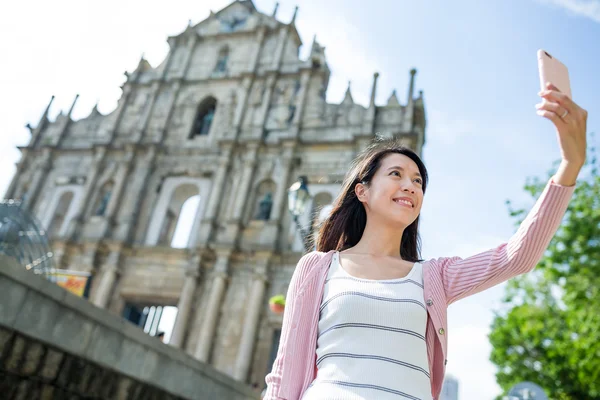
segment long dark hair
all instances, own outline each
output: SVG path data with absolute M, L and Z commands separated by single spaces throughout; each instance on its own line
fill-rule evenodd
M 415 152 L 395 141 L 378 140 L 362 152 L 354 161 L 350 170 L 345 177 L 340 193 L 334 202 L 332 210 L 328 217 L 321 225 L 316 243 L 316 250 L 326 252 L 332 250 L 341 251 L 354 246 L 358 243 L 362 236 L 365 228 L 367 217 L 364 205 L 356 198 L 355 187 L 358 183 L 368 185 L 379 168 L 384 157 L 393 153 L 405 155 L 416 163 L 423 180 L 422 187 L 424 194 L 427 186 L 428 174 L 424 164 Z M 420 257 L 421 243 L 418 231 L 419 216 L 415 221 L 404 230 L 400 243 L 400 255 L 403 260 L 414 262 L 422 261 Z

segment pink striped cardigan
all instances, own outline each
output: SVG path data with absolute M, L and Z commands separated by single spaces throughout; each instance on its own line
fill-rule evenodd
M 427 351 L 431 376 L 432 396 L 437 399 L 441 390 L 447 361 L 448 332 L 447 327 L 447 307 L 455 301 L 480 292 L 520 274 L 531 271 L 539 261 L 559 226 L 574 190 L 574 186 L 567 187 L 555 184 L 551 179 L 533 208 L 509 241 L 497 247 L 465 259 L 458 257 L 432 259 L 422 263 L 424 274 L 424 294 L 428 312 L 426 332 Z M 266 378 L 267 390 L 264 400 L 299 400 L 316 375 L 316 350 L 319 309 L 326 277 L 333 251 L 309 253 L 301 258 L 290 281 L 287 297 L 279 349 L 271 371 Z

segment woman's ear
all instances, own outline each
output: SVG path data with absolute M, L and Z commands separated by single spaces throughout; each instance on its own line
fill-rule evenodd
M 363 203 L 366 202 L 367 196 L 367 191 L 368 189 L 365 184 L 361 183 L 357 183 L 354 188 L 355 194 L 358 200 Z

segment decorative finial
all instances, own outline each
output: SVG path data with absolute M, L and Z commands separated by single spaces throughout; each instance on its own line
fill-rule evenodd
M 70 117 L 72 112 L 79 97 L 79 94 L 76 94 L 75 98 L 68 112 L 67 116 Z
M 414 87 L 415 77 L 417 70 L 413 67 L 410 71 L 410 79 L 407 103 L 410 107 L 413 103 L 413 99 Z
M 95 114 L 99 114 L 98 106 L 99 104 L 98 98 L 94 106 L 95 107 L 93 107 L 90 115 Z
M 388 98 L 387 106 L 398 106 L 400 105 L 398 100 L 396 90 L 393 90 L 393 91 L 389 99 Z
M 272 14 L 272 17 L 275 18 L 279 7 L 279 2 L 276 2 L 274 10 Z
M 342 102 L 342 104 L 352 104 L 354 103 L 353 100 L 351 93 L 351 82 L 349 79 L 348 84 L 348 86 L 346 91 L 344 99 Z
M 50 100 L 40 120 L 40 124 L 41 124 L 46 120 L 48 119 L 48 116 L 50 108 L 56 96 L 52 95 Z
M 295 8 L 291 23 L 295 23 L 295 22 L 297 15 L 299 7 L 297 6 L 295 6 Z
M 377 81 L 379 77 L 379 73 L 377 72 L 376 71 L 373 75 L 373 83 L 372 87 L 370 100 L 369 107 L 370 108 L 374 109 L 375 105 L 376 90 L 377 86 Z

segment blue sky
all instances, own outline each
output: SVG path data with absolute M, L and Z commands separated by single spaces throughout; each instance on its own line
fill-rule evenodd
M 455 255 L 468 256 L 505 242 L 515 230 L 504 203 L 508 198 L 525 207 L 532 204 L 521 189 L 527 176 L 543 176 L 559 156 L 553 125 L 535 114 L 539 84 L 535 51 L 542 47 L 563 61 L 569 67 L 574 100 L 589 111 L 588 130 L 599 132 L 598 107 L 600 52 L 600 0 L 442 1 L 374 0 L 367 3 L 356 0 L 298 0 L 299 10 L 297 25 L 307 48 L 314 34 L 325 47 L 332 73 L 328 98 L 332 103 L 342 99 L 349 79 L 352 83 L 354 101 L 367 105 L 374 71 L 380 72 L 377 101 L 384 104 L 394 88 L 401 102 L 405 102 L 410 68 L 417 67 L 416 90 L 424 90 L 428 124 L 423 156 L 432 178 L 422 211 L 424 258 Z M 65 0 L 49 2 L 37 1 L 12 3 L 10 12 L 0 14 L 0 52 L 3 62 L 0 68 L 0 191 L 5 192 L 20 154 L 14 146 L 27 144 L 29 136 L 25 123 L 36 124 L 52 93 L 57 96 L 50 116 L 67 111 L 76 93 L 82 95 L 73 113 L 76 118 L 85 117 L 98 100 L 100 112 L 109 113 L 116 105 L 125 70 L 133 70 L 143 52 L 154 67 L 167 55 L 166 36 L 182 32 L 190 18 L 194 24 L 228 4 L 229 0 L 173 0 L 168 3 L 151 0 L 88 2 Z M 460 379 L 460 399 L 491 399 L 500 392 L 494 380 L 494 367 L 489 362 L 488 328 L 502 292 L 501 287 L 459 302 L 450 308 L 448 372 Z M 279 9 L 279 19 L 289 21 L 296 3 L 284 0 Z M 275 0 L 254 0 L 258 9 L 270 14 Z

